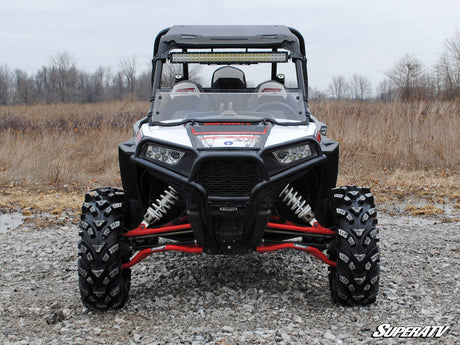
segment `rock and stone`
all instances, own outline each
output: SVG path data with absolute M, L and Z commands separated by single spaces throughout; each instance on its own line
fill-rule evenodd
M 380 289 L 376 304 L 365 307 L 346 308 L 332 304 L 327 280 L 327 266 L 315 258 L 300 252 L 286 250 L 281 252 L 238 256 L 193 255 L 178 253 L 161 253 L 150 257 L 133 268 L 130 296 L 125 307 L 119 310 L 102 312 L 84 308 L 80 301 L 76 268 L 78 235 L 77 219 L 68 218 L 65 224 L 57 217 L 47 216 L 46 226 L 38 227 L 30 222 L 31 216 L 23 219 L 13 227 L 0 232 L 0 344 L 280 344 L 335 344 L 398 343 L 398 339 L 372 339 L 372 334 L 380 324 L 385 323 L 395 326 L 449 325 L 452 329 L 438 341 L 443 344 L 456 344 L 460 338 L 460 330 L 458 326 L 459 310 L 460 222 L 456 221 L 434 224 L 435 219 L 380 215 L 379 219 L 382 271 Z

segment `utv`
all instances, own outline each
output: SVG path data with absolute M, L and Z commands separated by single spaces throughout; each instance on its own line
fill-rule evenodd
M 365 305 L 375 301 L 379 282 L 379 256 L 377 222 L 373 196 L 368 188 L 353 186 L 336 187 L 340 145 L 326 136 L 327 127 L 310 113 L 307 100 L 307 76 L 304 38 L 297 30 L 284 26 L 174 26 L 159 32 L 154 44 L 151 107 L 146 117 L 134 124 L 134 138 L 119 144 L 119 162 L 123 190 L 108 187 L 93 190 L 86 194 L 81 217 L 78 268 L 81 297 L 85 305 L 101 309 L 122 307 L 127 300 L 130 287 L 131 267 L 151 254 L 166 251 L 217 254 L 265 253 L 285 249 L 294 249 L 311 254 L 329 266 L 329 283 L 333 302 L 345 305 Z

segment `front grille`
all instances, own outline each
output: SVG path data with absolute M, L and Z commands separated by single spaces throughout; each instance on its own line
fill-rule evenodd
M 256 161 L 249 159 L 236 159 L 218 158 L 205 161 L 201 166 L 195 181 L 202 185 L 207 191 L 209 195 L 216 196 L 244 196 L 248 195 L 254 186 L 261 181 L 261 175 L 258 167 Z

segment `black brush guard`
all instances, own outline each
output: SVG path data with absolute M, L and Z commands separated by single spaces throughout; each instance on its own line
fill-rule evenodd
M 264 161 L 259 154 L 252 152 L 223 152 L 204 152 L 195 160 L 189 177 L 185 176 L 135 155 L 131 156 L 131 161 L 136 165 L 148 170 L 150 174 L 170 185 L 186 200 L 187 206 L 186 217 L 196 245 L 206 252 L 212 254 L 237 254 L 260 249 L 271 216 L 272 198 L 276 198 L 280 191 L 289 183 L 303 175 L 310 169 L 325 162 L 327 156 L 321 155 L 291 167 L 272 176 L 268 175 Z M 291 229 L 277 229 L 277 231 L 289 235 L 295 235 Z M 139 226 L 133 234 L 141 235 Z M 167 235 L 173 238 L 175 234 L 167 231 Z M 324 235 L 331 236 L 330 232 L 326 231 Z

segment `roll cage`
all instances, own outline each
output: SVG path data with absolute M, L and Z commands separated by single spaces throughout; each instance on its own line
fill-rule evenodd
M 306 63 L 306 53 L 304 40 L 300 32 L 287 26 L 269 25 L 186 25 L 184 26 L 175 26 L 162 30 L 157 36 L 154 45 L 154 54 L 152 62 L 152 90 L 151 101 L 154 102 L 156 90 L 160 89 L 162 66 L 168 58 L 169 51 L 179 49 L 184 53 L 194 49 L 233 49 L 237 48 L 252 49 L 271 49 L 274 53 L 281 49 L 289 51 L 291 59 L 295 63 L 297 76 L 297 84 L 303 95 L 304 100 L 308 103 L 308 83 Z M 271 79 L 276 81 L 277 71 L 277 63 L 271 63 Z M 188 79 L 189 68 L 188 63 L 183 63 L 183 78 Z

